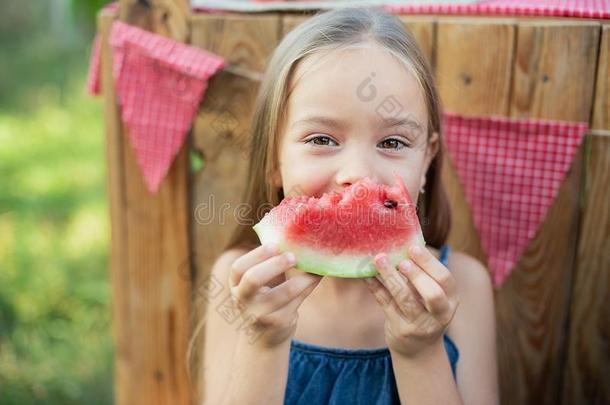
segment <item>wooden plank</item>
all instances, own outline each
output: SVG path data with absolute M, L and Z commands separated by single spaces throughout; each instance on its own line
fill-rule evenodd
M 128 285 L 121 287 L 128 303 L 129 323 L 118 326 L 131 338 L 127 375 L 123 375 L 124 379 L 117 381 L 117 391 L 123 393 L 117 399 L 118 404 L 191 404 L 191 398 L 185 356 L 188 341 L 190 302 L 190 281 L 181 276 L 179 270 L 189 258 L 188 227 L 188 158 L 186 147 L 181 149 L 157 194 L 150 194 L 146 188 L 133 150 L 128 139 L 128 128 L 122 124 L 123 173 L 125 184 L 125 203 L 124 201 L 127 260 L 125 267 L 117 270 L 126 274 Z M 167 1 L 144 7 L 134 1 L 121 1 L 120 14 L 127 22 L 158 33 L 184 35 L 184 31 L 175 28 L 175 21 L 186 21 L 186 15 L 178 15 L 180 11 L 176 6 L 187 1 Z
M 189 38 L 190 25 L 189 21 L 190 13 L 190 0 L 157 0 L 153 1 L 131 0 L 120 0 L 120 6 L 119 15 L 121 20 L 129 22 L 134 25 L 141 27 L 148 27 L 148 29 L 158 34 L 175 39 L 180 42 L 188 42 Z
M 515 21 L 511 19 L 463 19 L 439 18 L 437 28 L 437 79 L 442 99 L 447 110 L 466 115 L 475 115 L 508 114 L 511 70 L 511 65 L 515 43 Z
M 289 32 L 295 28 L 295 27 L 311 17 L 311 13 L 300 13 L 298 14 L 281 14 L 281 37 L 285 36 Z
M 544 21 L 520 24 L 517 41 L 519 45 L 515 57 L 514 92 L 511 102 L 511 117 L 528 117 L 555 118 L 573 121 L 588 121 L 591 108 L 591 102 L 593 95 L 593 86 L 589 85 L 594 82 L 596 59 L 599 38 L 599 23 L 595 22 L 548 22 Z M 584 78 L 590 83 L 578 83 Z M 561 64 L 557 61 L 567 61 Z
M 418 45 L 429 62 L 431 67 L 434 68 L 435 64 L 433 48 L 435 43 L 436 28 L 435 17 L 430 16 L 400 15 L 399 19 L 414 36 Z
M 582 215 L 582 223 L 579 234 L 578 249 L 570 315 L 567 364 L 564 371 L 563 404 L 610 404 L 610 347 L 608 340 L 610 336 L 610 265 L 610 211 L 608 207 L 608 195 L 610 195 L 610 131 L 597 131 L 587 135 L 586 171 Z
M 212 78 L 194 126 L 193 148 L 204 156 L 205 164 L 203 169 L 195 174 L 193 181 L 194 217 L 192 233 L 194 237 L 194 259 L 197 271 L 195 304 L 196 312 L 194 319 L 198 322 L 205 316 L 206 305 L 205 284 L 212 264 L 223 250 L 244 209 L 248 209 L 241 202 L 247 177 L 251 118 L 259 83 L 227 72 L 221 72 Z M 193 21 L 192 34 L 192 44 L 206 49 L 226 58 L 231 62 L 252 71 L 263 73 L 269 56 L 279 41 L 281 23 L 279 15 L 248 15 L 230 14 L 221 16 L 211 14 L 196 16 Z M 204 332 L 196 335 L 194 364 L 203 367 L 203 358 Z M 203 377 L 194 369 L 193 374 L 197 392 L 196 403 L 202 403 Z
M 602 29 L 597 70 L 597 76 L 594 109 L 592 124 L 592 128 L 597 129 L 610 130 L 610 23 L 607 23 L 602 26 Z
M 511 64 L 515 41 L 515 31 L 514 20 L 506 19 L 439 18 L 437 23 L 436 48 L 436 76 L 445 110 L 466 115 L 508 115 L 511 75 Z M 448 242 L 457 250 L 463 251 L 486 263 L 487 259 L 480 242 L 471 211 L 456 171 L 448 155 L 445 155 L 443 166 L 443 179 L 451 204 L 453 215 L 453 223 Z
M 111 25 L 117 14 L 102 10 L 97 18 L 101 43 L 101 87 L 104 98 L 104 115 L 106 139 L 107 188 L 109 211 L 111 226 L 109 269 L 112 291 L 112 328 L 115 357 L 114 374 L 115 404 L 129 404 L 132 397 L 130 381 L 131 369 L 130 359 L 132 350 L 130 302 L 129 289 L 129 274 L 126 270 L 128 258 L 126 219 L 126 196 L 123 161 L 123 149 L 121 120 L 119 108 L 116 102 L 116 97 L 112 72 L 112 55 L 108 41 Z
M 597 71 L 596 92 L 592 123 L 593 130 L 587 135 L 586 142 L 585 184 L 582 200 L 582 222 L 579 234 L 578 249 L 570 311 L 567 360 L 563 380 L 563 404 L 584 403 L 597 404 L 610 403 L 610 352 L 608 342 L 610 334 L 610 315 L 607 304 L 610 300 L 610 211 L 608 207 L 610 158 L 610 24 L 602 25 Z
M 505 403 L 555 404 L 560 402 L 563 362 L 569 298 L 571 292 L 572 274 L 576 252 L 583 151 L 582 147 L 578 152 L 563 183 L 538 232 L 526 249 L 522 258 L 496 296 L 496 307 L 498 327 L 498 348 L 500 365 L 501 397 Z M 538 21 L 519 24 L 514 69 L 510 116 L 589 122 L 592 103 L 593 78 L 599 29 L 597 24 L 591 22 L 574 24 L 569 21 L 562 23 Z

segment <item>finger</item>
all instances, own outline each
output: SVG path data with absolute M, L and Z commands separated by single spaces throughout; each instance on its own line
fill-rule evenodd
M 392 264 L 389 258 L 386 254 L 382 253 L 375 257 L 374 261 L 379 273 L 378 278 L 394 298 L 399 301 L 404 298 L 405 294 L 408 294 L 408 288 L 406 284 L 406 280 L 396 269 Z
M 456 293 L 457 291 L 455 279 L 447 267 L 442 264 L 429 250 L 418 245 L 412 245 L 409 249 L 410 258 L 414 262 L 439 284 L 447 294 L 450 296 Z
M 247 270 L 243 275 L 238 285 L 231 288 L 232 292 L 237 299 L 242 300 L 248 300 L 272 279 L 285 272 L 295 264 L 296 260 L 293 254 L 288 252 L 274 256 L 262 262 Z
M 305 275 L 293 277 L 267 292 L 262 299 L 263 302 L 260 307 L 260 313 L 270 313 L 276 311 L 285 306 L 294 300 L 302 302 L 319 283 L 321 278 L 319 275 L 319 279 Z
M 407 279 L 406 283 L 410 291 L 410 293 L 414 296 L 418 303 L 420 303 L 422 309 L 425 309 L 425 305 L 423 299 L 417 290 L 411 282 Z
M 384 311 L 388 318 L 395 316 L 399 311 L 399 310 L 391 294 L 387 289 L 382 282 L 375 277 L 365 278 L 364 281 L 378 303 Z
M 278 320 L 283 319 L 296 319 L 298 316 L 298 309 L 302 303 L 309 295 L 315 288 L 318 285 L 319 281 L 308 286 L 304 290 L 291 300 L 288 301 L 285 305 L 281 306 L 275 311 L 268 314 L 264 316 L 269 319 L 274 319 Z M 320 275 L 320 279 L 322 278 Z
M 234 261 L 231 267 L 229 278 L 229 285 L 234 286 L 238 285 L 244 273 L 255 265 L 264 261 L 278 254 L 280 252 L 276 244 L 266 244 L 258 247 L 241 256 Z
M 399 271 L 405 275 L 414 286 L 422 298 L 426 309 L 431 313 L 437 315 L 444 314 L 449 308 L 449 301 L 447 295 L 441 286 L 420 267 L 410 260 L 403 260 L 399 265 Z

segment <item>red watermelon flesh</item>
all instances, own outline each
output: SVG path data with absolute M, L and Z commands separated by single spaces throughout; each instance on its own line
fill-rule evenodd
M 373 260 L 378 253 L 387 253 L 394 266 L 404 259 L 409 257 L 407 248 L 413 244 L 425 245 L 415 206 L 412 201 L 401 177 L 395 173 L 396 185 L 392 187 L 376 183 L 368 178 L 364 178 L 340 192 L 336 191 L 326 193 L 319 198 L 304 196 L 286 197 L 253 227 L 262 244 L 273 243 L 277 244 L 281 251 L 289 251 L 294 253 L 297 259 L 296 268 L 309 273 L 348 278 L 374 277 L 377 273 Z

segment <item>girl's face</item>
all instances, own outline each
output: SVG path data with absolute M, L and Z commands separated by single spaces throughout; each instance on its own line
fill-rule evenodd
M 272 180 L 277 187 L 283 187 L 285 196 L 302 195 L 320 197 L 323 193 L 335 190 L 339 191 L 366 176 L 379 183 L 394 186 L 393 170 L 402 176 L 415 204 L 421 188 L 424 184 L 426 171 L 438 147 L 436 134 L 427 145 L 427 112 L 423 94 L 413 74 L 398 60 L 378 44 L 366 43 L 354 48 L 309 55 L 297 65 L 291 80 L 285 121 L 281 127 L 278 155 L 279 167 Z

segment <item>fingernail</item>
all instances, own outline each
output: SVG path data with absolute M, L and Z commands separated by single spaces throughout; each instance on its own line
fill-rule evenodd
M 412 268 L 412 262 L 409 260 L 405 260 L 401 262 L 401 268 L 405 271 L 410 271 Z
M 420 255 L 422 252 L 421 248 L 420 247 L 416 245 L 417 246 L 413 246 L 411 249 L 412 254 L 416 256 Z
M 287 254 L 286 252 L 286 257 L 288 261 L 288 262 L 292 264 L 296 262 L 296 258 L 294 254 L 290 252 L 288 252 Z
M 379 257 L 377 260 L 377 265 L 381 267 L 387 267 L 389 264 L 389 260 L 386 255 Z
M 276 254 L 278 252 L 278 248 L 276 244 L 272 243 L 269 243 L 266 248 L 269 253 L 272 254 Z

